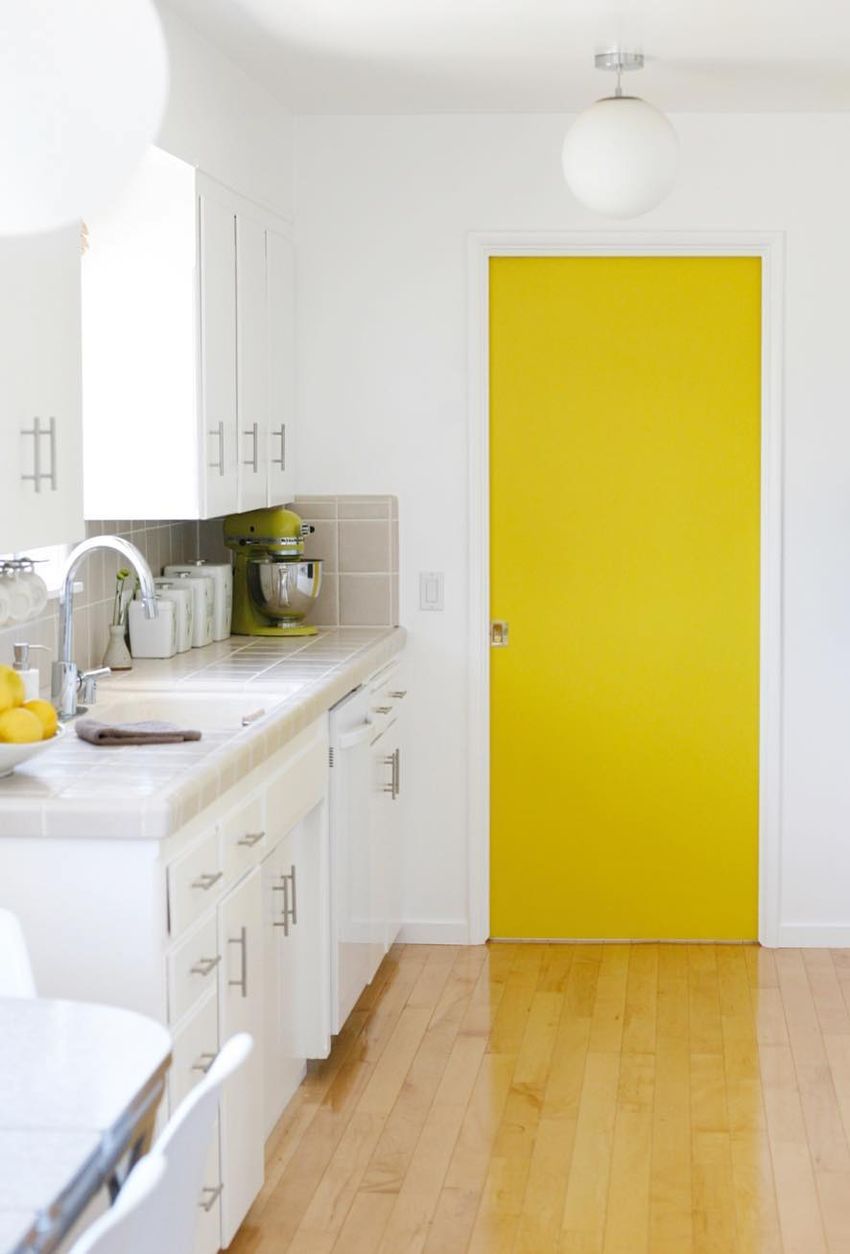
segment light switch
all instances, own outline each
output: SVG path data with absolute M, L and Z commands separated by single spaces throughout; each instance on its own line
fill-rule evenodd
M 430 611 L 442 611 L 444 607 L 444 572 L 420 572 L 420 609 Z

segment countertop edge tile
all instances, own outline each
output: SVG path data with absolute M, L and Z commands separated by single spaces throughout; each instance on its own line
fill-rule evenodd
M 295 650 L 285 644 L 277 654 L 273 638 L 231 638 L 229 653 L 220 644 L 211 647 L 209 660 L 200 649 L 190 670 L 183 654 L 170 661 L 140 663 L 130 675 L 112 679 L 103 685 L 104 701 L 158 693 L 244 695 L 253 691 L 273 693 L 301 676 L 301 686 L 261 720 L 219 742 L 217 732 L 199 746 L 145 748 L 142 756 L 133 756 L 134 749 L 100 750 L 66 736 L 61 761 L 44 754 L 29 779 L 12 776 L 10 788 L 0 778 L 0 838 L 131 839 L 162 840 L 179 830 L 287 744 L 352 690 L 403 650 L 407 635 L 404 628 L 329 628 Z M 248 680 L 246 672 L 202 678 L 205 667 L 221 666 L 229 656 L 250 660 L 252 645 L 256 647 L 256 669 Z M 267 675 L 271 666 L 279 673 L 272 679 Z

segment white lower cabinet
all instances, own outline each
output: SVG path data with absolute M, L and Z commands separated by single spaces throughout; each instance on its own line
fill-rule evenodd
M 323 715 L 166 840 L 54 838 L 6 837 L 0 839 L 0 904 L 19 915 L 31 950 L 37 987 L 43 996 L 111 1003 L 155 1017 L 168 1025 L 174 1037 L 163 1122 L 210 1069 L 223 1043 L 237 1032 L 250 1032 L 256 1045 L 244 1068 L 231 1078 L 222 1094 L 217 1135 L 208 1162 L 198 1206 L 195 1254 L 211 1254 L 230 1243 L 263 1183 L 265 1141 L 303 1076 L 307 1059 L 327 1057 L 331 1040 L 397 934 L 401 907 L 400 793 L 402 708 L 395 668 L 360 688 L 355 722 L 344 728 L 346 748 L 336 747 L 330 777 L 345 778 L 345 788 L 335 785 L 333 843 L 329 823 L 329 723 Z
M 406 689 L 400 686 L 401 670 L 396 661 L 331 710 L 331 723 L 330 858 L 332 870 L 331 971 L 333 1030 L 338 1033 L 364 988 L 373 978 L 387 950 L 398 937 L 402 913 L 403 831 L 404 790 L 402 786 Z
M 263 1068 L 264 1024 L 263 1008 L 264 986 L 262 876 L 257 866 L 218 905 L 219 977 L 219 1038 L 222 1043 L 238 1032 L 247 1032 L 254 1038 L 255 1046 L 244 1065 L 228 1081 L 221 1098 L 220 1109 L 222 1178 L 227 1184 L 221 1195 L 221 1233 L 223 1246 L 229 1245 L 250 1205 L 262 1186 L 264 1175 Z
M 267 1136 L 304 1075 L 307 1058 L 326 1058 L 330 1048 L 330 1002 L 328 985 L 329 917 L 327 883 L 327 836 L 326 807 L 316 808 L 283 837 L 263 862 L 265 949 L 265 1128 Z

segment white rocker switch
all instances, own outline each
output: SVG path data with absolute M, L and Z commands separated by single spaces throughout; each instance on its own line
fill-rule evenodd
M 444 607 L 444 572 L 420 572 L 420 609 L 427 611 L 442 611 Z

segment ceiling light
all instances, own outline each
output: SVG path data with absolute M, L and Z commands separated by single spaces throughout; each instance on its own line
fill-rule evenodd
M 597 69 L 617 72 L 617 85 L 614 95 L 602 98 L 580 114 L 567 133 L 562 152 L 564 176 L 576 199 L 588 208 L 602 214 L 624 218 L 638 216 L 659 204 L 671 191 L 675 179 L 678 151 L 677 135 L 667 117 L 653 106 L 638 97 L 623 95 L 620 80 L 622 72 L 643 69 L 644 54 L 612 51 L 595 55 Z
M 39 233 L 66 224 L 107 203 L 116 194 L 157 132 L 165 105 L 168 75 L 165 41 L 151 0 L 28 0 L 3 4 L 0 26 L 0 168 L 4 171 L 0 199 L 0 235 Z

